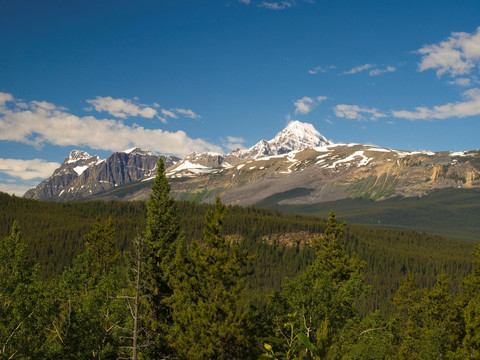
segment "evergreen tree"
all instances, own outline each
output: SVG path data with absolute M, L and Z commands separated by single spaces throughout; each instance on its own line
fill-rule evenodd
M 116 236 L 116 231 L 112 224 L 112 219 L 110 216 L 103 224 L 98 218 L 94 225 L 92 231 L 85 236 L 84 240 L 86 261 L 88 268 L 87 270 L 90 276 L 96 276 L 108 273 L 116 264 L 120 258 L 120 253 L 115 244 Z
M 364 263 L 355 256 L 348 256 L 345 252 L 341 239 L 345 224 L 337 224 L 335 213 L 331 212 L 323 236 L 313 243 L 316 250 L 316 259 L 305 271 L 292 280 L 287 280 L 283 285 L 281 291 L 275 294 L 270 298 L 268 306 L 269 317 L 277 336 L 288 338 L 284 331 L 284 324 L 292 322 L 291 316 L 293 315 L 293 328 L 304 334 L 309 341 L 315 346 L 317 356 L 323 358 L 333 351 L 331 347 L 338 338 L 343 328 L 347 326 L 357 315 L 356 303 L 363 296 L 367 294 L 368 289 L 363 282 L 363 273 Z
M 44 331 L 42 323 L 45 320 L 41 305 L 43 300 L 40 294 L 40 285 L 37 279 L 37 270 L 34 262 L 27 258 L 27 246 L 23 240 L 18 222 L 14 221 L 10 235 L 0 241 L 0 359 L 32 359 L 41 356 Z
M 151 194 L 147 204 L 146 228 L 144 246 L 145 253 L 143 271 L 143 277 L 145 282 L 143 304 L 144 308 L 142 322 L 146 329 L 147 342 L 151 345 L 145 350 L 151 358 L 160 358 L 170 352 L 167 345 L 166 336 L 169 332 L 169 327 L 171 323 L 171 312 L 165 301 L 173 294 L 169 284 L 169 279 L 171 275 L 173 261 L 180 235 L 175 203 L 169 193 L 170 187 L 166 177 L 162 158 L 160 157 L 157 164 L 157 174 L 151 189 Z
M 56 288 L 52 290 L 51 303 L 56 305 L 57 311 L 56 315 L 49 325 L 49 335 L 46 346 L 48 350 L 47 354 L 49 359 L 117 359 L 121 343 L 122 330 L 127 314 L 122 302 L 117 296 L 120 291 L 122 282 L 122 276 L 116 263 L 119 258 L 119 251 L 113 247 L 115 240 L 115 230 L 112 226 L 110 218 L 103 222 L 97 221 L 90 233 L 85 236 L 85 251 L 76 258 L 72 267 L 64 271 Z
M 243 359 L 254 358 L 256 354 L 252 344 L 253 340 L 254 313 L 245 303 L 245 270 L 249 257 L 246 251 L 240 251 L 237 245 L 228 243 L 222 235 L 223 220 L 227 210 L 217 196 L 214 210 L 209 210 L 205 216 L 204 237 L 202 242 L 194 240 L 189 249 L 183 244 L 178 250 L 176 259 L 178 265 L 174 285 L 174 292 L 172 302 L 174 324 L 171 341 L 180 359 Z
M 473 260 L 471 273 L 463 281 L 461 292 L 458 297 L 457 303 L 463 317 L 464 329 L 464 335 L 462 343 L 456 355 L 458 359 L 480 359 L 480 245 L 477 245 L 474 252 L 474 260 Z

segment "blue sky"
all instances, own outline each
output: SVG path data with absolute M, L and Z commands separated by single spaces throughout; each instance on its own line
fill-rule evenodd
M 4 3 L 0 15 L 0 190 L 19 195 L 51 174 L 74 148 L 102 157 L 136 146 L 159 153 L 182 156 L 192 151 L 228 152 L 237 147 L 249 147 L 261 139 L 270 139 L 293 119 L 313 124 L 325 137 L 336 142 L 366 143 L 397 149 L 412 150 L 452 151 L 479 149 L 480 93 L 480 5 L 477 0 L 447 1 L 240 0 L 158 1 L 29 1 L 17 0 Z

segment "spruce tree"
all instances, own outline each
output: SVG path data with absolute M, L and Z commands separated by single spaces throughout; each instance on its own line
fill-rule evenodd
M 151 358 L 160 358 L 169 353 L 165 337 L 168 333 L 171 322 L 171 315 L 165 300 L 173 294 L 169 284 L 172 268 L 172 264 L 179 238 L 179 227 L 176 209 L 174 201 L 170 194 L 170 186 L 166 177 L 162 158 L 160 157 L 157 164 L 157 174 L 151 189 L 151 194 L 147 204 L 146 228 L 144 246 L 144 255 L 143 277 L 145 283 L 143 297 L 144 314 L 142 321 L 146 331 L 146 343 L 150 344 L 145 350 Z
M 178 249 L 177 258 L 177 276 L 174 282 L 174 294 L 172 298 L 172 304 L 174 324 L 171 340 L 178 356 L 182 359 L 249 359 L 256 355 L 252 349 L 254 312 L 246 305 L 244 300 L 245 290 L 246 265 L 249 260 L 248 254 L 237 247 L 228 243 L 222 235 L 223 220 L 227 210 L 217 196 L 214 209 L 208 211 L 205 218 L 203 242 L 193 240 L 189 250 L 184 246 Z
M 463 281 L 461 291 L 457 300 L 457 305 L 463 317 L 464 335 L 461 346 L 460 347 L 456 354 L 458 359 L 480 359 L 480 244 L 476 246 L 474 253 L 474 259 L 472 265 L 472 271 Z
M 14 221 L 10 235 L 0 241 L 0 359 L 27 359 L 41 356 L 43 341 L 44 330 L 41 325 L 44 314 L 41 305 L 40 285 L 37 279 L 37 270 L 34 262 L 27 258 L 27 246 L 23 239 L 18 222 Z
M 314 240 L 314 247 L 316 251 L 316 260 L 295 278 L 284 282 L 281 291 L 271 295 L 267 305 L 267 314 L 276 336 L 285 337 L 285 324 L 292 324 L 295 333 L 302 333 L 316 348 L 316 352 L 321 358 L 331 356 L 332 346 L 338 339 L 342 331 L 358 314 L 356 306 L 359 299 L 367 294 L 368 289 L 363 280 L 365 263 L 356 257 L 346 254 L 341 237 L 345 225 L 336 223 L 335 213 L 331 212 L 323 236 Z
M 123 301 L 117 298 L 121 287 L 121 275 L 117 263 L 119 252 L 114 246 L 115 240 L 115 230 L 111 223 L 111 218 L 103 222 L 98 220 L 94 225 L 92 230 L 84 237 L 85 251 L 76 257 L 72 266 L 64 271 L 51 295 L 51 304 L 56 308 L 56 313 L 48 325 L 48 336 L 46 344 L 48 359 L 116 359 L 119 354 L 122 332 L 121 328 L 125 326 L 125 322 L 127 310 L 123 305 Z

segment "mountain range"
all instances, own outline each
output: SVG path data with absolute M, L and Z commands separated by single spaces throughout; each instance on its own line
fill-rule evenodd
M 371 145 L 333 143 L 323 136 L 310 124 L 293 121 L 270 141 L 261 140 L 249 149 L 237 149 L 226 155 L 213 153 L 192 153 L 181 159 L 170 156 L 162 156 L 174 198 L 210 203 L 218 193 L 226 203 L 240 205 L 253 205 L 267 202 L 282 205 L 312 204 L 351 198 L 385 199 L 398 196 L 403 197 L 423 196 L 437 189 L 454 188 L 480 188 L 480 150 L 454 152 L 406 151 L 389 149 Z M 155 175 L 158 155 L 136 148 L 113 154 L 104 160 L 81 151 L 72 151 L 53 175 L 23 196 L 34 199 L 62 201 L 102 199 L 140 200 L 147 198 Z

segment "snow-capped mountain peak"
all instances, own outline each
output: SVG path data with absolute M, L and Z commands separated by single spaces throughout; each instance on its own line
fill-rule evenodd
M 155 155 L 153 152 L 149 151 L 145 151 L 138 147 L 135 147 L 122 151 L 122 153 L 128 154 L 132 154 L 149 155 L 153 156 Z
M 299 122 L 301 121 L 294 120 L 289 123 L 286 128 L 281 131 L 272 139 L 268 141 L 262 140 L 250 148 L 241 150 L 236 150 L 230 153 L 230 155 L 243 158 L 257 158 L 265 156 L 278 155 L 287 153 L 295 150 L 299 151 L 308 148 L 320 146 L 330 145 L 334 143 L 326 139 L 323 135 L 318 132 L 312 124 Z
M 301 121 L 294 120 L 289 123 L 286 128 L 277 134 L 274 139 L 270 140 L 269 143 L 272 149 L 278 149 L 282 153 L 288 152 L 294 150 L 302 150 L 306 148 L 329 145 L 333 144 L 332 142 L 326 139 L 323 135 L 318 132 L 312 124 L 299 122 Z
M 66 158 L 64 162 L 70 164 L 75 163 L 81 160 L 89 160 L 94 157 L 87 153 L 88 152 L 78 150 L 74 150 L 72 151 L 71 151 L 67 158 Z

